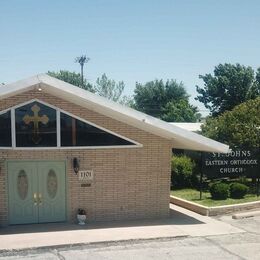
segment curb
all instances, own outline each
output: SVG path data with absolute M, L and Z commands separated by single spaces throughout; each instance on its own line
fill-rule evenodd
M 231 214 L 235 212 L 240 212 L 248 210 L 254 210 L 252 209 L 259 210 L 260 208 L 260 200 L 252 202 L 248 202 L 239 204 L 226 205 L 222 206 L 208 207 L 177 197 L 171 195 L 170 198 L 170 203 L 174 204 L 192 211 L 205 216 L 215 216 L 222 215 Z
M 260 211 L 250 211 L 252 212 L 248 212 L 240 213 L 232 215 L 232 219 L 241 219 L 253 217 L 258 216 L 260 216 Z
M 14 256 L 20 253 L 28 253 L 35 254 L 40 252 L 38 251 L 44 252 L 48 250 L 54 250 L 65 249 L 63 250 L 75 249 L 81 247 L 86 247 L 90 248 L 106 246 L 107 247 L 119 245 L 127 242 L 128 243 L 142 243 L 155 241 L 159 240 L 164 241 L 168 241 L 174 239 L 179 240 L 177 239 L 182 239 L 190 237 L 190 235 L 182 235 L 178 236 L 161 237 L 149 238 L 140 238 L 134 239 L 114 240 L 106 241 L 92 242 L 82 243 L 64 244 L 56 245 L 32 247 L 16 249 L 0 249 L 0 255 L 1 257 L 6 256 Z

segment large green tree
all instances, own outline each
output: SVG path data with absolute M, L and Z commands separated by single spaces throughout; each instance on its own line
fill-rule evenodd
M 253 99 L 260 95 L 260 70 L 259 68 L 255 74 L 254 70 L 250 67 L 246 67 L 239 64 L 231 65 L 233 64 L 220 64 L 215 67 L 213 75 L 211 74 L 200 75 L 198 77 L 204 81 L 204 87 L 195 86 L 199 95 L 195 99 L 203 103 L 210 111 L 213 116 L 216 116 L 228 110 L 232 110 L 235 106 L 240 104 L 248 100 Z
M 197 108 L 189 104 L 189 97 L 182 82 L 180 84 L 175 80 L 168 80 L 165 82 L 162 80 L 154 80 L 144 84 L 136 83 L 136 87 L 134 91 L 134 108 L 138 110 L 148 114 L 162 119 L 166 121 L 173 122 L 195 122 L 199 116 L 197 112 Z
M 168 102 L 163 110 L 163 113 L 161 117 L 162 120 L 170 122 L 196 122 L 200 119 L 201 115 L 198 111 L 197 107 L 193 106 L 194 105 L 189 104 L 188 100 L 184 99 L 179 100 L 181 101 L 176 102 L 172 101 Z
M 94 86 L 94 91 L 99 95 L 107 98 L 116 102 L 120 102 L 123 97 L 122 96 L 123 90 L 124 92 L 125 85 L 123 81 L 116 82 L 115 80 L 112 80 L 107 77 L 105 73 L 99 78 L 97 78 L 96 83 Z
M 237 106 L 231 111 L 227 111 L 221 115 L 217 117 L 212 117 L 207 119 L 205 124 L 202 127 L 202 134 L 208 137 L 227 144 L 231 146 L 231 148 L 245 148 L 260 147 L 260 97 L 256 98 L 257 99 L 247 101 Z
M 66 82 L 84 89 L 89 91 L 93 92 L 93 86 L 86 81 L 86 79 L 83 79 L 83 85 L 82 82 L 82 78 L 80 74 L 75 72 L 71 72 L 66 70 L 61 70 L 58 72 L 48 71 L 47 74 L 58 79 L 62 80 Z

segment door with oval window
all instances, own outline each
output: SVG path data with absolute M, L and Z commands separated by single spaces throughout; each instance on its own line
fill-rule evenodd
M 53 222 L 61 222 L 66 220 L 66 203 L 65 199 L 66 195 L 65 178 L 65 163 L 58 161 L 48 161 L 26 162 L 8 162 L 9 211 L 9 224 L 16 224 L 40 223 Z

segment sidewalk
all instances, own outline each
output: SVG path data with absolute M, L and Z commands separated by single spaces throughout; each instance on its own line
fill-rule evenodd
M 14 226 L 0 229 L 0 252 L 6 250 L 16 250 L 28 248 L 40 248 L 44 247 L 69 245 L 84 244 L 129 240 L 134 240 L 179 237 L 188 236 L 203 236 L 220 235 L 244 232 L 244 231 L 229 224 L 206 216 L 202 216 L 198 214 L 174 205 L 170 205 L 171 211 L 171 216 L 166 219 L 154 220 L 102 223 L 88 224 L 84 227 L 76 225 L 60 223 Z

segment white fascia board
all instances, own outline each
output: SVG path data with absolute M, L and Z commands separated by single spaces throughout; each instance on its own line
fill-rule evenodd
M 164 138 L 171 140 L 175 148 L 196 150 L 203 151 L 227 153 L 229 149 L 228 146 L 184 129 L 178 127 L 130 108 L 116 103 L 105 98 L 97 95 L 65 82 L 49 76 L 45 74 L 40 74 L 40 75 L 5 86 L 5 88 L 10 90 L 2 93 L 2 86 L 0 89 L 0 99 L 8 97 L 8 95 L 14 95 L 36 86 L 40 83 L 42 90 L 76 104 L 115 119 L 123 122 Z
M 115 119 L 137 127 L 143 130 L 168 139 L 173 140 L 173 145 L 176 144 L 174 147 L 178 148 L 214 152 L 218 152 L 227 153 L 229 150 L 229 146 L 181 128 L 168 123 L 143 113 L 119 104 L 97 95 L 72 85 L 46 75 L 42 75 L 38 78 L 46 85 L 43 88 L 55 95 L 82 106 Z
M 171 122 L 168 124 L 174 125 L 183 129 L 188 130 L 193 132 L 200 131 L 201 131 L 201 125 L 202 127 L 203 123 L 191 123 L 185 122 L 181 123 L 177 122 Z
M 22 93 L 28 90 L 33 89 L 39 85 L 40 81 L 38 77 L 39 76 L 34 76 L 27 79 L 21 80 L 14 83 L 9 84 L 0 86 L 0 100 L 3 99 Z

